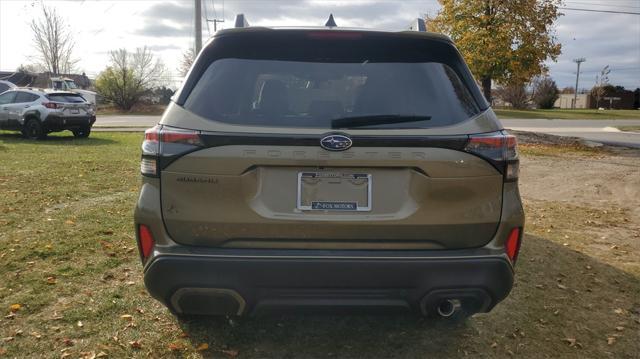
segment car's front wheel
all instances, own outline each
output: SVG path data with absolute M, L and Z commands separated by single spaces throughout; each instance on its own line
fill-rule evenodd
M 47 134 L 41 122 L 37 119 L 31 118 L 26 121 L 23 127 L 22 132 L 23 136 L 28 139 L 35 140 L 39 140 L 45 138 Z
M 79 138 L 85 138 L 89 137 L 91 130 L 91 128 L 87 126 L 88 127 L 84 127 L 77 129 L 72 130 L 74 137 Z

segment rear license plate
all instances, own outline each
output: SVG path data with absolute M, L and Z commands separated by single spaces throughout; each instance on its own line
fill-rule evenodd
M 81 111 L 77 108 L 73 108 L 69 111 L 73 114 L 79 114 L 80 112 Z
M 371 211 L 371 175 L 359 173 L 325 172 L 298 172 L 297 201 L 297 208 L 301 210 L 338 211 Z

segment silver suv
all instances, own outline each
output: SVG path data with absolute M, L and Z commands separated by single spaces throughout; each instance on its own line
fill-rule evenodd
M 16 88 L 0 94 L 0 129 L 20 131 L 28 139 L 44 139 L 48 133 L 66 130 L 72 131 L 75 137 L 87 138 L 96 119 L 93 106 L 80 95 L 69 92 L 45 92 L 44 90 Z

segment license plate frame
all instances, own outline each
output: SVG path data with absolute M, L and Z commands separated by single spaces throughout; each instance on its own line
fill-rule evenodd
M 361 173 L 348 173 L 337 171 L 305 171 L 298 173 L 297 180 L 297 199 L 296 206 L 298 210 L 305 211 L 320 211 L 343 212 L 367 212 L 372 210 L 372 178 L 371 174 Z M 344 180 L 357 180 L 366 179 L 366 205 L 363 205 L 357 201 L 332 200 L 330 201 L 313 201 L 303 204 L 303 179 L 309 177 L 324 179 L 334 179 L 339 177 Z
M 70 111 L 71 114 L 78 114 L 80 113 L 80 109 L 78 108 L 71 108 Z

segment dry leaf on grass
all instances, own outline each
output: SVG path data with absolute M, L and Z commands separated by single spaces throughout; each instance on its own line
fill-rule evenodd
M 126 320 L 131 321 L 133 320 L 133 316 L 128 314 L 125 314 L 120 316 L 122 320 L 123 319 Z
M 20 304 L 13 304 L 10 306 L 10 310 L 13 314 L 14 313 L 16 312 L 22 308 L 22 305 Z
M 137 340 L 133 341 L 130 341 L 129 343 L 130 347 L 134 349 L 138 349 L 142 348 L 141 340 Z
M 196 349 L 198 351 L 204 351 L 209 349 L 209 345 L 207 343 L 203 343 L 199 345 Z
M 221 352 L 232 358 L 238 357 L 239 353 L 237 350 L 221 350 Z
M 184 349 L 186 347 L 181 343 L 172 343 L 168 345 L 168 349 L 171 351 L 179 351 Z
M 51 285 L 56 284 L 57 280 L 56 277 L 52 276 L 50 276 L 46 278 L 46 282 Z
M 610 345 L 614 344 L 616 340 L 616 338 L 614 337 L 608 337 L 607 340 L 607 344 Z
M 69 338 L 64 338 L 63 341 L 64 345 L 69 347 L 74 345 L 75 344 L 73 340 Z
M 567 343 L 572 347 L 576 345 L 577 341 L 575 338 L 564 338 L 563 341 Z
M 96 354 L 96 358 L 103 358 L 108 356 L 108 354 L 104 352 L 100 351 L 102 352 L 98 352 L 100 353 Z

